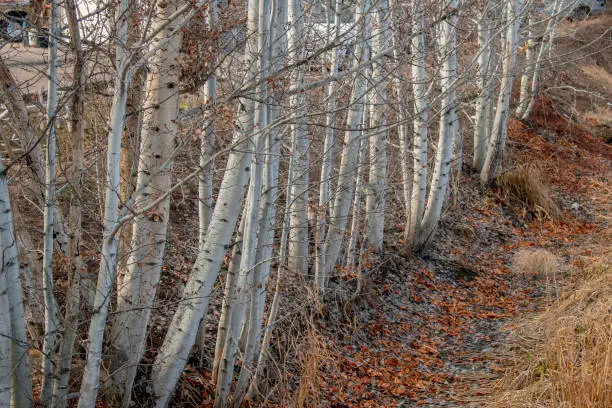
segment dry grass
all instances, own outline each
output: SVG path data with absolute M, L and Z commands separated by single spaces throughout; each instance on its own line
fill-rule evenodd
M 514 361 L 499 385 L 501 390 L 490 406 L 499 407 L 558 407 L 591 408 L 612 407 L 612 267 L 598 264 L 595 269 L 584 274 L 582 284 L 540 316 L 522 326 L 511 342 L 513 349 Z
M 561 212 L 553 197 L 549 187 L 541 171 L 536 166 L 530 165 L 522 165 L 503 174 L 498 178 L 497 183 L 504 191 L 508 195 L 524 203 L 528 209 L 539 215 L 543 215 L 553 220 L 557 220 L 561 217 Z
M 512 265 L 515 272 L 525 274 L 530 274 L 534 273 L 543 276 L 552 276 L 556 274 L 558 269 L 558 261 L 555 255 L 548 251 L 543 249 L 525 249 L 517 252 L 514 256 Z

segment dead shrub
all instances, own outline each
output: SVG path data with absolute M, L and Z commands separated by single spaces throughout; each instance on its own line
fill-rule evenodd
M 561 215 L 561 211 L 553 197 L 547 182 L 544 177 L 540 169 L 532 165 L 522 165 L 499 176 L 497 180 L 497 183 L 507 195 L 525 204 L 527 208 L 539 216 L 543 215 L 553 220 L 558 220 Z
M 513 352 L 513 358 L 510 362 L 511 367 L 499 383 L 500 393 L 494 397 L 491 406 L 498 407 L 562 407 L 585 408 L 612 407 L 612 312 L 612 268 L 607 266 L 603 275 L 600 265 L 598 268 L 597 278 L 586 280 L 577 288 L 568 294 L 546 312 L 535 319 L 524 324 L 510 342 Z

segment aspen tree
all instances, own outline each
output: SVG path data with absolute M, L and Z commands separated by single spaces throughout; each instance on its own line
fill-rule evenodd
M 69 284 L 66 299 L 66 307 L 63 332 L 59 351 L 57 373 L 54 379 L 52 402 L 52 406 L 62 408 L 67 405 L 67 400 L 72 357 L 79 321 L 81 289 L 81 275 L 85 267 L 81 257 L 81 240 L 82 196 L 84 169 L 84 144 L 85 140 L 84 93 L 86 79 L 85 61 L 81 38 L 76 5 L 74 0 L 66 0 L 65 5 L 66 13 L 70 34 L 71 45 L 75 60 L 73 69 L 74 87 L 71 104 L 72 169 L 71 182 L 72 193 L 71 197 L 68 222 L 69 245 L 68 249 L 70 266 L 69 275 Z
M 128 60 L 128 53 L 125 47 L 127 38 L 128 0 L 120 0 L 117 12 L 116 31 L 117 41 L 115 62 L 118 71 L 110 114 L 110 125 L 108 135 L 104 216 L 104 231 L 101 252 L 100 269 L 98 273 L 98 278 L 92 316 L 88 332 L 89 344 L 87 348 L 87 358 L 80 389 L 79 408 L 94 408 L 100 377 L 100 366 L 102 355 L 102 345 L 112 287 L 115 281 L 117 256 L 117 244 L 116 237 L 114 232 L 118 222 L 121 136 L 123 128 L 127 95 L 127 87 L 130 81 L 130 72 L 127 66 Z
M 55 134 L 57 91 L 57 83 L 58 47 L 57 43 L 58 29 L 58 5 L 57 0 L 52 0 L 49 24 L 49 76 L 47 92 L 47 149 L 45 171 L 45 186 L 44 233 L 43 256 L 43 291 L 45 307 L 45 318 L 43 344 L 42 369 L 41 399 L 45 405 L 50 403 L 53 389 L 54 357 L 57 333 L 57 318 L 56 303 L 53 291 L 54 284 L 52 263 L 53 259 L 54 224 L 55 178 Z
M 232 143 L 234 147 L 230 153 L 216 203 L 206 235 L 205 243 L 200 249 L 178 306 L 153 366 L 152 375 L 152 385 L 156 407 L 167 406 L 180 375 L 184 368 L 189 354 L 196 340 L 198 327 L 207 310 L 209 297 L 236 225 L 245 191 L 251 170 L 251 146 L 246 143 L 253 134 L 254 116 L 254 101 L 250 97 L 239 98 L 237 116 Z M 243 61 L 247 71 L 247 81 L 256 79 L 258 74 L 255 63 L 257 56 L 257 36 L 250 35 L 248 39 Z M 258 14 L 258 2 L 254 0 L 249 2 L 247 28 L 250 34 L 257 32 Z
M 373 64 L 372 73 L 372 81 L 374 85 L 371 100 L 371 117 L 370 126 L 372 130 L 369 140 L 369 169 L 366 202 L 366 228 L 367 246 L 378 252 L 382 250 L 384 230 L 385 193 L 387 158 L 386 147 L 388 134 L 387 123 L 387 110 L 388 100 L 387 96 L 388 76 L 384 66 L 385 59 L 379 59 Z M 372 32 L 372 55 L 381 55 L 388 46 L 388 29 L 389 10 L 387 0 L 379 0 L 375 6 L 374 18 L 375 22 Z
M 505 7 L 505 21 L 507 25 L 506 34 L 504 41 L 504 58 L 502 64 L 502 77 L 492 129 L 487 148 L 487 155 L 482 169 L 480 175 L 481 184 L 486 185 L 490 184 L 496 176 L 496 173 L 500 163 L 502 155 L 505 149 L 507 127 L 510 105 L 510 100 L 515 73 L 516 58 L 518 45 L 518 29 L 520 25 L 520 17 L 522 0 L 507 0 Z
M 490 66 L 494 64 L 491 58 L 493 44 L 490 43 L 491 27 L 490 14 L 491 0 L 486 0 L 482 9 L 478 10 L 477 23 L 477 29 L 479 49 L 477 68 L 477 78 L 480 90 L 478 98 L 476 102 L 476 111 L 474 129 L 474 138 L 473 167 L 479 172 L 482 168 L 486 155 L 486 148 L 489 134 L 488 119 L 491 114 L 490 109 L 490 100 L 492 97 L 490 84 L 493 80 L 491 73 Z
M 315 282 L 320 294 L 324 293 L 327 282 L 333 271 L 339 256 L 344 237 L 353 191 L 353 185 L 350 181 L 354 176 L 355 166 L 360 144 L 360 132 L 366 88 L 366 80 L 365 75 L 357 73 L 355 77 L 349 103 L 349 107 L 346 122 L 346 130 L 336 188 L 336 192 L 322 252 L 325 260 L 325 266 L 315 277 Z M 369 0 L 360 0 L 355 18 L 360 25 L 356 48 L 355 58 L 353 62 L 355 67 L 366 61 L 367 53 L 367 46 L 366 42 L 369 37 L 369 16 L 366 12 L 369 8 Z
M 410 215 L 404 233 L 406 245 L 411 248 L 415 246 L 424 212 L 428 169 L 427 165 L 428 147 L 428 116 L 429 112 L 428 99 L 428 92 L 425 75 L 425 46 L 424 19 L 425 3 L 417 0 L 412 0 L 412 7 L 413 11 L 412 24 L 413 32 L 411 46 L 415 60 L 412 67 L 414 101 L 414 117 L 413 126 L 414 130 L 413 155 L 413 176 Z
M 307 214 L 309 179 L 309 142 L 307 124 L 305 116 L 305 100 L 303 92 L 298 92 L 291 95 L 290 106 L 291 111 L 295 112 L 296 122 L 291 125 L 291 131 L 296 133 L 296 137 L 291 139 L 296 143 L 290 147 L 296 151 L 295 176 L 294 183 L 296 187 L 292 189 L 291 206 L 289 243 L 288 250 L 288 265 L 291 270 L 303 274 L 307 274 L 309 261 L 308 228 L 308 218 Z M 303 19 L 301 7 L 301 0 L 288 0 L 288 22 L 289 28 L 287 38 L 289 57 L 289 63 L 294 64 L 302 58 L 302 51 L 303 46 L 302 29 Z M 295 67 L 292 73 L 291 82 L 296 89 L 302 85 L 304 75 L 302 67 Z
M 32 386 L 29 361 L 28 347 L 29 343 L 26 333 L 24 309 L 16 241 L 13 224 L 13 220 L 5 168 L 0 157 L 0 299 L 0 361 L 0 366 L 8 369 L 0 371 L 0 404 L 13 407 L 31 407 L 33 403 Z M 7 402 L 10 395 L 10 402 Z
M 426 208 L 420 228 L 417 247 L 421 247 L 430 239 L 438 224 L 446 195 L 446 191 L 449 183 L 454 122 L 456 118 L 456 102 L 453 98 L 455 84 L 453 80 L 456 70 L 456 44 L 457 0 L 449 0 L 447 10 L 449 16 L 442 22 L 438 35 L 437 41 L 443 60 L 443 65 L 441 71 L 442 112 L 440 117 L 439 136 L 433 174 Z

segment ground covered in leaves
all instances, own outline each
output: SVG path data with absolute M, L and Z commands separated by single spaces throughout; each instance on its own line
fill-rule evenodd
M 606 226 L 600 222 L 602 212 L 609 211 L 609 201 L 599 199 L 597 192 L 609 182 L 612 147 L 591 136 L 586 129 L 568 121 L 555 111 L 549 101 L 540 98 L 535 116 L 528 122 L 510 121 L 509 134 L 513 163 L 536 161 L 551 184 L 552 192 L 561 210 L 561 217 L 555 221 L 536 214 L 498 188 L 485 192 L 480 190 L 476 174 L 465 174 L 462 187 L 464 192 L 446 212 L 434 244 L 423 254 L 410 258 L 401 256 L 401 243 L 387 248 L 387 253 L 374 259 L 369 287 L 364 295 L 376 301 L 355 301 L 341 308 L 341 316 L 320 318 L 318 325 L 328 350 L 335 357 L 324 359 L 319 368 L 317 406 L 343 407 L 486 406 L 486 397 L 505 370 L 499 348 L 516 319 L 544 307 L 550 291 L 559 287 L 546 280 L 553 278 L 530 274 L 518 274 L 512 268 L 512 255 L 524 248 L 544 248 L 557 255 L 561 263 L 561 271 L 567 273 L 573 268 L 571 254 L 583 253 L 589 256 L 594 239 Z

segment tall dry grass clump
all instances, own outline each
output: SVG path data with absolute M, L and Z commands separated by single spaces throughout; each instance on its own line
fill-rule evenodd
M 584 275 L 593 277 L 585 281 L 576 289 L 556 303 L 544 314 L 526 324 L 519 329 L 516 337 L 511 340 L 514 358 L 510 368 L 499 384 L 501 391 L 494 399 L 492 406 L 499 407 L 552 407 L 593 408 L 612 407 L 612 268 L 608 265 L 604 270 L 599 265 L 597 273 Z
M 558 220 L 561 215 L 561 210 L 554 199 L 549 186 L 540 169 L 533 165 L 521 165 L 516 168 L 505 173 L 498 177 L 497 183 L 503 190 L 508 195 L 525 204 L 529 210 L 540 216 L 543 215 L 553 220 Z
M 534 273 L 545 276 L 551 276 L 557 273 L 558 265 L 558 261 L 556 256 L 547 250 L 543 249 L 524 249 L 517 252 L 513 257 L 512 266 L 515 272 L 525 274 Z

